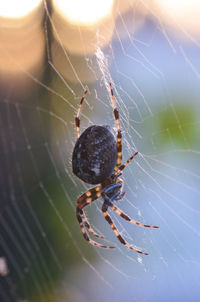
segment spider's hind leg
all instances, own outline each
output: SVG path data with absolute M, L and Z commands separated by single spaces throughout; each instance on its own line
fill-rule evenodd
M 95 236 L 97 237 L 101 237 L 99 235 L 95 233 L 95 232 L 90 226 L 86 217 L 83 209 L 85 207 L 93 202 L 101 196 L 101 191 L 102 187 L 103 186 L 99 185 L 95 187 L 90 189 L 86 192 L 81 195 L 77 200 L 76 205 L 76 213 L 77 219 L 81 229 L 84 239 L 89 243 L 94 246 L 96 246 L 100 248 L 108 249 L 112 249 L 115 247 L 111 246 L 108 246 L 102 245 L 99 243 L 91 239 L 88 234 L 86 230 L 86 229 Z
M 116 248 L 112 246 L 108 246 L 102 245 L 95 241 L 91 239 L 88 235 L 88 234 L 85 229 L 83 221 L 83 210 L 81 210 L 77 208 L 77 213 L 76 211 L 77 219 L 78 221 L 84 238 L 89 243 L 94 246 L 101 248 L 107 249 L 111 249 Z
M 137 249 L 133 247 L 125 241 L 123 237 L 120 234 L 113 222 L 109 214 L 108 213 L 108 208 L 109 206 L 107 202 L 105 197 L 104 196 L 105 200 L 105 201 L 102 207 L 102 212 L 106 221 L 107 221 L 113 231 L 120 242 L 128 248 L 136 252 L 144 255 L 148 255 L 148 254 Z
M 122 183 L 117 183 L 119 184 L 114 184 L 112 185 L 102 192 L 102 196 L 104 199 L 105 204 L 111 208 L 121 217 L 125 220 L 131 223 L 142 227 L 155 228 L 159 228 L 158 226 L 154 226 L 145 224 L 143 224 L 131 218 L 126 214 L 118 208 L 113 204 L 113 201 L 120 200 L 124 197 L 125 193 L 126 192 L 121 192 L 120 189 L 114 194 L 110 197 L 106 194 L 110 191 L 118 187 L 120 188 L 122 187 Z
M 125 220 L 131 223 L 142 227 L 153 228 L 159 228 L 158 226 L 154 226 L 145 224 L 143 224 L 131 218 L 126 214 L 110 202 L 107 202 L 108 205 L 121 217 Z
M 104 236 L 97 234 L 93 229 L 89 223 L 87 218 L 83 210 L 82 212 L 82 218 L 84 226 L 87 228 L 88 232 L 89 232 L 94 236 L 101 239 L 104 239 Z

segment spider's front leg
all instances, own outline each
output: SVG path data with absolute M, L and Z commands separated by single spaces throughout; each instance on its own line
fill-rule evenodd
M 112 208 L 117 214 L 125 220 L 133 224 L 138 225 L 143 227 L 154 228 L 158 228 L 157 226 L 153 226 L 145 224 L 143 224 L 131 218 L 115 206 L 113 203 L 116 200 L 122 199 L 125 193 L 121 191 L 122 186 L 122 182 L 120 179 L 119 182 L 114 184 L 112 184 L 106 188 L 102 191 L 102 196 L 104 200 L 103 207 L 102 205 L 102 210 L 104 217 L 109 224 L 112 229 L 120 242 L 128 248 L 136 252 L 144 255 L 148 255 L 149 254 L 136 249 L 127 243 L 124 239 L 120 234 L 113 222 L 109 214 L 108 213 L 108 207 Z
M 106 202 L 106 204 L 110 207 L 121 217 L 125 220 L 131 223 L 142 227 L 153 228 L 159 228 L 158 226 L 154 226 L 146 224 L 142 224 L 142 223 L 135 220 L 131 218 L 126 214 L 118 208 L 113 204 L 113 201 L 120 200 L 122 199 L 125 194 L 125 192 L 121 192 L 122 185 L 122 181 L 120 179 L 119 182 L 108 187 L 102 192 L 102 196 Z
M 144 255 L 148 255 L 148 253 L 143 252 L 135 248 L 128 244 L 120 234 L 117 228 L 113 222 L 109 214 L 108 213 L 108 208 L 110 205 L 111 204 L 112 206 L 112 202 L 110 198 L 105 194 L 103 194 L 104 202 L 102 208 L 102 212 L 106 221 L 107 221 L 113 231 L 117 237 L 120 242 L 128 248 L 136 252 Z
M 95 236 L 103 239 L 103 236 L 100 236 L 93 231 L 88 222 L 83 209 L 84 209 L 84 207 L 91 203 L 101 196 L 101 190 L 102 186 L 101 185 L 91 189 L 84 193 L 78 198 L 77 202 L 76 213 L 77 219 L 79 223 L 83 236 L 86 241 L 92 245 L 96 246 L 100 248 L 111 249 L 115 248 L 111 246 L 105 246 L 100 244 L 93 240 L 89 237 L 87 232 L 85 228 L 87 228 L 89 232 L 90 232 Z

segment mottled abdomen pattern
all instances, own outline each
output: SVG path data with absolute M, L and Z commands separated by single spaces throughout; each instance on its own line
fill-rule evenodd
M 78 139 L 75 145 L 72 157 L 72 165 L 73 173 L 82 180 L 90 184 L 97 184 L 101 183 L 106 179 L 111 176 L 116 165 L 117 161 L 117 150 L 115 137 L 109 129 L 109 126 L 102 126 L 94 125 L 87 128 L 81 135 Z

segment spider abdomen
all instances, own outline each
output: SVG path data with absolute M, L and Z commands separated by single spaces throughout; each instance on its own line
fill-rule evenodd
M 117 161 L 117 152 L 116 141 L 112 133 L 109 129 L 109 126 L 104 126 L 94 125 L 87 128 L 81 135 L 78 139 L 75 145 L 72 157 L 72 165 L 73 173 L 82 180 L 90 184 L 97 184 L 101 183 L 109 177 L 111 176 L 116 165 Z

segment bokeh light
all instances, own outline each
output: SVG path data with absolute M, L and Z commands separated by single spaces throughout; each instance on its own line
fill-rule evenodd
M 16 0 L 7 0 L 5 1 L 0 1 L 0 16 L 7 18 L 20 18 L 27 15 L 29 13 L 34 9 L 40 4 L 41 0 L 27 0 L 29 1 L 20 0 L 14 1 Z
M 69 51 L 72 54 L 81 56 L 82 55 L 94 55 L 98 47 L 105 47 L 111 40 L 114 28 L 114 18 L 112 13 L 113 5 L 113 1 L 81 1 L 69 1 L 53 0 L 53 11 L 52 20 L 54 25 L 53 28 L 54 36 L 58 43 L 62 43 L 63 47 Z
M 76 24 L 87 26 L 90 26 L 97 23 L 102 19 L 108 15 L 112 13 L 113 0 L 101 0 L 103 1 L 95 0 L 87 0 L 83 1 L 79 0 L 54 0 L 54 4 L 62 15 L 71 23 Z
M 193 38 L 198 39 L 200 38 L 200 1 L 196 0 L 155 0 L 154 2 L 156 10 L 156 14 L 160 19 L 162 23 L 166 23 L 170 27 L 171 27 L 174 33 L 175 34 L 185 38 L 185 39 L 189 39 Z
M 16 86 L 15 95 L 27 95 L 26 93 L 31 91 L 30 87 L 33 87 L 33 81 L 27 76 L 26 72 L 27 72 L 33 75 L 37 75 L 41 73 L 41 68 L 43 64 L 45 52 L 45 42 L 42 22 L 44 13 L 43 4 L 42 0 L 22 1 L 13 1 L 9 0 L 0 2 L 0 42 L 1 40 L 0 49 L 0 85 L 9 89 L 11 84 Z

